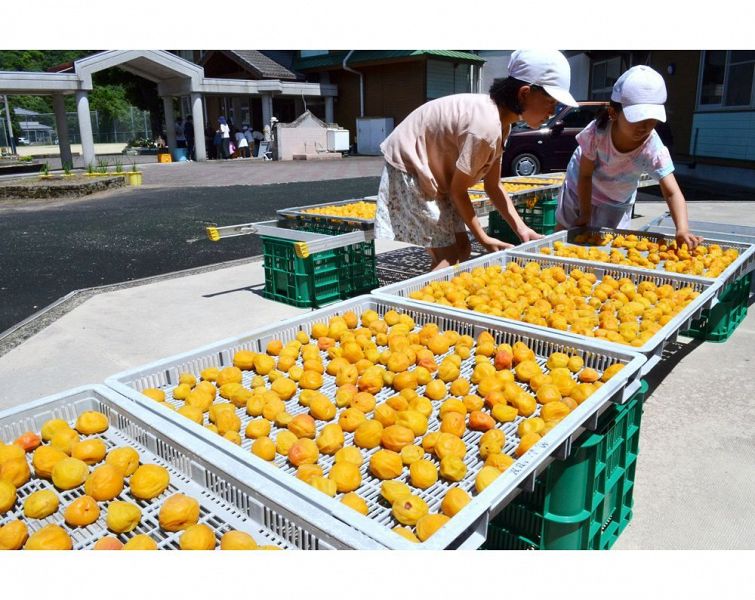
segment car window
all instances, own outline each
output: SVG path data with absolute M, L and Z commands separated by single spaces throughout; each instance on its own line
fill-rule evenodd
M 565 115 L 563 119 L 565 127 L 572 128 L 583 128 L 589 124 L 594 119 L 601 107 L 599 106 L 584 106 L 582 107 L 575 108 Z

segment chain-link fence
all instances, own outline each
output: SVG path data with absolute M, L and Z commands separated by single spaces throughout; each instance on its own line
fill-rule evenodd
M 114 118 L 98 111 L 91 111 L 90 116 L 94 143 L 125 143 L 136 138 L 151 138 L 150 112 L 130 107 L 128 113 L 121 117 Z M 21 131 L 14 131 L 16 138 L 22 138 L 31 145 L 46 145 L 58 143 L 58 137 L 55 117 L 55 113 L 16 114 Z M 78 114 L 70 111 L 66 116 L 70 143 L 75 144 L 80 143 L 80 134 Z M 0 145 L 9 145 L 7 138 L 6 125 L 3 121 L 0 125 Z

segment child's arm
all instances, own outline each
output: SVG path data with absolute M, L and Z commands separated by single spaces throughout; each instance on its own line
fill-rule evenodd
M 468 189 L 477 182 L 473 178 L 458 169 L 456 169 L 451 182 L 450 196 L 456 210 L 477 240 L 490 252 L 494 252 L 513 247 L 509 244 L 487 235 L 480 223 L 478 218 L 475 213 L 468 193 Z
M 583 155 L 580 160 L 579 172 L 579 176 L 577 184 L 577 193 L 580 205 L 579 215 L 573 226 L 589 226 L 591 221 L 591 215 L 592 181 L 592 177 L 595 166 L 595 162 L 587 158 Z
M 671 215 L 676 227 L 676 241 L 679 246 L 686 243 L 689 249 L 694 249 L 703 239 L 692 234 L 689 230 L 686 203 L 685 199 L 673 174 L 670 174 L 660 179 L 660 186 L 662 194 L 669 208 Z
M 523 221 L 516 210 L 512 201 L 504 189 L 500 181 L 501 177 L 501 163 L 497 159 L 484 178 L 484 189 L 493 204 L 505 220 L 523 242 L 539 239 L 543 237 L 527 226 Z

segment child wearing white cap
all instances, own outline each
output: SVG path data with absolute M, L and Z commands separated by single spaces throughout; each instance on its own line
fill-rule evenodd
M 481 179 L 489 198 L 523 242 L 542 237 L 525 225 L 500 184 L 503 145 L 513 123 L 523 120 L 536 129 L 552 115 L 557 102 L 573 106 L 577 104 L 569 92 L 570 68 L 564 56 L 558 51 L 524 50 L 514 52 L 511 57 L 508 77 L 494 82 L 488 94 L 455 94 L 430 101 L 413 111 L 401 122 L 380 146 L 386 162 L 379 187 L 375 231 L 378 238 L 398 240 L 425 247 L 431 255 L 433 268 L 441 268 L 467 259 L 471 251 L 466 226 L 488 251 L 501 250 L 512 246 L 485 234 L 475 214 L 467 190 Z
M 649 67 L 641 65 L 630 68 L 617 80 L 613 88 L 609 107 L 577 135 L 578 146 L 571 158 L 560 194 L 556 218 L 561 229 L 581 226 L 629 228 L 639 180 L 642 173 L 647 173 L 658 181 L 675 223 L 677 244 L 685 243 L 692 249 L 702 240 L 689 232 L 685 199 L 673 175 L 674 166 L 667 148 L 663 144 L 654 129 L 658 121 L 666 121 L 664 105 L 667 97 L 665 84 L 661 75 Z

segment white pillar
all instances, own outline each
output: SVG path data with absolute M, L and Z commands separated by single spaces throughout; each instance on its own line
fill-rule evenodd
M 95 154 L 88 98 L 88 93 L 85 91 L 77 91 L 75 95 L 76 99 L 77 111 L 84 166 L 94 165 L 95 161 Z
M 325 119 L 326 123 L 334 123 L 334 100 L 332 96 L 326 96 L 325 99 Z
M 204 128 L 204 117 L 201 94 L 197 93 L 190 93 L 193 124 L 195 149 L 195 160 L 204 162 L 207 158 L 205 145 Z
M 266 126 L 270 126 L 270 121 L 273 115 L 272 108 L 272 94 L 268 93 L 264 93 L 261 95 L 262 109 L 262 125 L 260 130 Z
M 173 151 L 176 147 L 175 122 L 175 114 L 173 104 L 173 97 L 169 96 L 164 96 L 163 101 L 164 111 L 166 123 L 166 129 L 167 143 L 170 150 Z
M 64 98 L 62 94 L 53 94 L 53 105 L 55 114 L 57 135 L 58 135 L 58 143 L 60 152 L 61 164 L 64 169 L 66 165 L 73 167 L 73 163 L 66 113 L 65 109 Z

